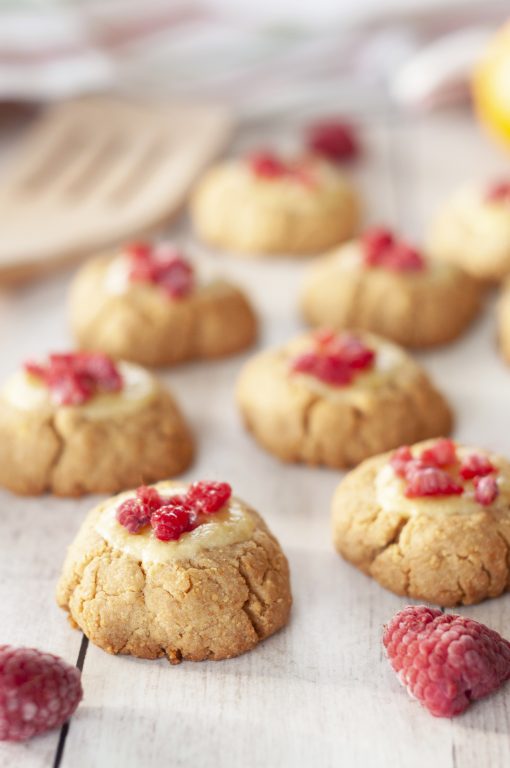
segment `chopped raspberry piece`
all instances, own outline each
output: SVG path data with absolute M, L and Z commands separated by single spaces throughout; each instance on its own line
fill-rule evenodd
M 439 496 L 459 495 L 463 493 L 463 488 L 445 471 L 436 467 L 425 466 L 417 468 L 412 472 L 406 472 L 407 485 L 405 491 L 405 495 L 409 498 Z
M 487 202 L 510 202 L 510 181 L 502 181 L 500 182 L 496 182 L 489 186 L 486 192 L 485 198 Z
M 328 384 L 335 386 L 343 386 L 351 383 L 356 374 L 373 366 L 375 359 L 375 352 L 356 337 L 349 334 L 336 335 L 326 330 L 322 330 L 313 334 L 314 348 L 297 356 L 291 362 L 291 371 L 295 373 L 302 373 L 311 375 Z
M 456 447 L 453 440 L 445 438 L 441 438 L 435 442 L 432 446 L 422 451 L 420 458 L 424 464 L 435 467 L 444 467 L 455 464 L 457 461 Z
M 276 154 L 268 151 L 262 151 L 252 154 L 248 159 L 249 165 L 254 174 L 263 178 L 272 179 L 279 178 L 288 174 L 289 170 L 287 164 L 280 159 Z
M 475 491 L 475 500 L 483 506 L 488 506 L 492 504 L 499 494 L 499 490 L 496 479 L 493 475 L 487 475 L 483 477 L 474 477 Z
M 366 267 L 379 267 L 398 272 L 419 271 L 425 268 L 425 261 L 419 251 L 402 240 L 397 240 L 391 231 L 385 228 L 378 227 L 369 230 L 362 236 L 361 240 L 364 263 Z
M 425 606 L 409 606 L 394 616 L 384 630 L 383 643 L 389 660 L 399 679 L 413 697 L 419 700 L 435 717 L 452 717 L 466 710 L 471 702 L 493 693 L 504 682 L 510 678 L 510 644 L 495 631 L 471 619 L 459 615 L 445 614 Z
M 136 491 L 137 498 L 147 507 L 150 512 L 154 511 L 163 505 L 163 501 L 157 489 L 149 486 L 139 486 Z
M 174 496 L 164 500 L 164 505 L 152 513 L 150 521 L 154 534 L 159 540 L 164 541 L 178 540 L 183 533 L 188 532 L 195 527 L 195 512 L 192 506 L 186 497 L 180 496 Z
M 217 512 L 223 508 L 230 498 L 232 494 L 231 486 L 227 483 L 223 482 L 201 481 L 192 484 L 188 490 L 187 497 L 197 511 L 202 513 L 209 514 Z
M 126 252 L 130 259 L 130 266 L 129 277 L 133 282 L 151 283 L 158 286 L 172 299 L 182 299 L 192 292 L 195 280 L 193 268 L 180 252 L 172 246 L 166 243 L 155 246 L 139 245 L 135 246 L 134 251 L 132 246 L 127 246 Z
M 131 533 L 135 534 L 150 523 L 151 511 L 150 507 L 137 497 L 133 499 L 128 499 L 121 503 L 116 512 L 116 520 Z
M 23 741 L 51 729 L 61 726 L 75 711 L 83 695 L 79 670 L 54 655 L 30 648 L 17 648 L 7 645 L 0 645 L 0 740 L 15 741 Z
M 400 446 L 393 454 L 390 460 L 390 463 L 396 475 L 400 477 L 405 477 L 408 465 L 413 459 L 413 457 L 409 446 Z
M 150 257 L 152 249 L 152 245 L 147 242 L 135 242 L 129 244 L 125 246 L 126 253 L 134 259 L 139 259 L 144 260 Z
M 461 477 L 467 480 L 488 475 L 496 471 L 496 469 L 486 456 L 479 454 L 471 454 L 463 459 L 461 463 L 460 472 Z
M 306 143 L 309 149 L 314 152 L 325 157 L 330 161 L 335 163 L 339 163 L 352 160 L 360 155 L 360 146 L 353 126 L 343 121 L 331 119 L 317 123 L 309 127 Z
M 58 405 L 80 405 L 92 398 L 97 393 L 119 391 L 123 385 L 122 377 L 115 364 L 108 356 L 98 353 L 91 353 L 81 352 L 65 354 L 50 354 L 48 364 L 25 363 L 24 369 L 27 373 L 40 379 L 49 389 L 53 399 Z

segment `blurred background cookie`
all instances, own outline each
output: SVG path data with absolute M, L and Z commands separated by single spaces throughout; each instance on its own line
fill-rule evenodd
M 358 328 L 376 332 L 404 346 L 415 347 L 428 347 L 452 341 L 463 332 L 480 308 L 483 289 L 480 284 L 455 265 L 433 261 L 386 228 L 375 228 L 366 232 L 361 239 L 344 245 L 315 262 L 307 274 L 301 297 L 301 308 L 305 319 L 311 326 L 327 326 L 335 329 Z
M 69 549 L 57 590 L 58 604 L 68 612 L 72 621 L 94 643 L 110 653 L 128 654 L 148 659 L 166 656 L 173 664 L 183 660 L 225 659 L 248 651 L 287 623 L 292 602 L 287 561 L 278 543 L 258 513 L 232 495 L 228 483 L 197 482 L 191 485 L 165 482 L 151 488 L 143 487 L 108 500 L 91 511 Z
M 129 363 L 115 363 L 105 355 L 94 353 L 70 353 L 50 356 L 44 363 L 28 363 L 8 380 L 0 393 L 0 485 L 20 494 L 34 495 L 48 491 L 60 496 L 77 496 L 87 493 L 115 492 L 130 486 L 178 474 L 188 468 L 193 456 L 193 439 L 184 418 L 170 393 L 145 369 Z
M 191 201 L 192 220 L 197 233 L 207 244 L 235 252 L 257 255 L 314 253 L 346 240 L 355 233 L 359 225 L 359 200 L 351 182 L 333 163 L 327 161 L 317 154 L 307 154 L 291 160 L 269 152 L 258 152 L 242 158 L 225 161 L 207 171 L 197 185 Z
M 376 453 L 401 444 L 450 432 L 452 425 L 452 416 L 447 402 L 435 388 L 422 368 L 400 348 L 374 335 L 363 333 L 342 333 L 338 335 L 325 331 L 299 337 L 282 347 L 263 352 L 250 360 L 242 370 L 237 386 L 237 402 L 246 427 L 264 448 L 283 460 L 326 465 L 339 468 L 351 466 Z
M 99 350 L 115 357 L 151 366 L 169 365 L 196 358 L 217 358 L 237 353 L 254 343 L 257 333 L 257 319 L 249 300 L 239 288 L 224 279 L 205 279 L 184 255 L 171 244 L 134 243 L 115 254 L 92 259 L 80 269 L 71 288 L 69 303 L 72 328 L 81 348 Z
M 332 513 L 333 539 L 339 553 L 386 588 L 398 594 L 446 606 L 475 603 L 489 597 L 496 597 L 509 588 L 510 573 L 507 555 L 510 543 L 510 462 L 491 452 L 454 443 L 450 440 L 443 439 L 400 449 L 365 461 L 343 479 L 334 495 Z
M 502 180 L 483 185 L 476 185 L 464 187 L 453 193 L 431 224 L 428 240 L 428 251 L 432 257 L 456 264 L 477 279 L 489 281 L 499 281 L 510 273 L 510 180 Z

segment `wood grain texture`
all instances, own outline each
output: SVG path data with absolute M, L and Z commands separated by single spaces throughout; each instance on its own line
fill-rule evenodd
M 264 515 L 289 556 L 295 602 L 290 626 L 245 656 L 224 662 L 170 664 L 112 657 L 89 645 L 83 671 L 85 698 L 70 726 L 61 765 L 71 768 L 158 768 L 163 765 L 186 768 L 268 767 L 419 768 L 502 768 L 510 765 L 508 686 L 453 721 L 437 720 L 407 697 L 382 655 L 381 625 L 408 602 L 387 592 L 335 556 L 329 539 L 329 503 L 340 474 L 333 471 L 282 465 L 258 448 L 241 427 L 232 396 L 235 379 L 245 356 L 221 362 L 189 365 L 164 373 L 162 378 L 174 389 L 198 437 L 199 459 L 187 476 L 225 479 Z M 467 176 L 479 177 L 498 168 L 498 157 L 460 116 L 395 122 L 394 114 L 363 121 L 368 155 L 357 176 L 367 201 L 367 220 L 399 224 L 410 236 L 419 236 L 437 198 Z M 78 501 L 22 500 L 0 493 L 1 534 L 0 555 L 2 641 L 39 645 L 63 654 L 70 662 L 77 659 L 81 636 L 70 629 L 53 604 L 54 583 L 66 548 L 93 498 Z M 492 305 L 483 318 L 457 345 L 418 356 L 454 404 L 457 415 L 457 437 L 510 454 L 510 439 L 504 421 L 510 399 L 510 370 L 497 358 Z M 25 357 L 69 344 L 63 302 L 70 276 L 64 275 L 41 284 L 10 291 L 0 298 L 0 364 L 2 377 Z M 205 270 L 227 273 L 249 289 L 263 319 L 261 346 L 283 342 L 302 327 L 296 312 L 296 298 L 306 261 L 245 262 L 220 254 L 211 254 L 193 240 L 184 221 L 177 236 L 190 245 Z M 20 747 L 0 744 L 0 766 L 51 766 L 60 734 L 54 733 Z M 462 611 L 510 636 L 510 595 Z M 261 135 L 244 135 L 245 144 L 259 143 Z

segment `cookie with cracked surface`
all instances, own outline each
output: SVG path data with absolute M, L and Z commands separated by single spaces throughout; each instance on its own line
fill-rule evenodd
M 306 278 L 301 297 L 301 307 L 305 320 L 314 327 L 325 325 L 340 330 L 351 327 L 373 331 L 404 346 L 417 348 L 434 346 L 452 341 L 464 331 L 480 309 L 483 292 L 482 285 L 453 264 L 431 260 L 386 229 L 379 228 L 367 231 L 361 239 L 344 245 L 323 257 L 313 264 Z
M 68 612 L 71 623 L 81 629 L 93 643 L 113 654 L 127 654 L 148 659 L 166 656 L 172 664 L 184 660 L 226 659 L 248 651 L 287 624 L 292 601 L 287 560 L 278 543 L 258 513 L 239 499 L 230 495 L 230 487 L 224 483 L 196 483 L 190 486 L 175 482 L 162 482 L 151 489 L 143 488 L 109 499 L 90 512 L 68 552 L 57 590 L 58 604 Z M 206 491 L 212 485 L 220 490 Z
M 510 273 L 510 182 L 497 182 L 489 185 L 467 186 L 455 192 L 438 213 L 431 225 L 428 237 L 428 251 L 431 257 L 458 265 L 475 278 L 484 281 L 499 281 Z
M 120 253 L 94 258 L 80 269 L 71 288 L 69 304 L 73 332 L 81 348 L 99 350 L 117 358 L 149 366 L 173 365 L 187 360 L 220 358 L 238 353 L 253 344 L 257 335 L 257 318 L 249 300 L 239 288 L 224 279 L 207 280 L 193 268 L 190 262 L 170 244 L 134 243 L 125 247 Z
M 332 524 L 334 545 L 341 555 L 383 586 L 397 594 L 446 606 L 477 603 L 486 598 L 498 596 L 510 587 L 510 573 L 508 556 L 510 541 L 510 463 L 503 457 L 486 451 L 455 444 L 448 440 L 422 443 L 369 459 L 347 475 L 337 488 L 332 505 Z
M 173 398 L 149 372 L 138 366 L 123 362 L 116 364 L 103 354 L 78 353 L 63 355 L 51 355 L 46 363 L 28 363 L 8 380 L 0 394 L 0 484 L 18 494 L 35 495 L 50 492 L 62 496 L 77 496 L 87 493 L 112 493 L 141 482 L 148 482 L 178 474 L 189 466 L 193 456 L 193 440 L 187 424 Z
M 237 385 L 237 402 L 246 427 L 264 448 L 282 460 L 341 468 L 355 465 L 367 457 L 401 444 L 448 433 L 452 426 L 452 415 L 447 402 L 435 388 L 422 368 L 399 347 L 377 336 L 363 332 L 335 334 L 327 330 L 301 336 L 282 347 L 264 352 L 251 359 L 242 370 Z
M 210 169 L 199 182 L 192 197 L 191 208 L 193 223 L 196 231 L 203 240 L 211 245 L 241 254 L 265 255 L 278 254 L 300 255 L 319 252 L 352 236 L 358 227 L 360 215 L 358 198 L 351 182 L 337 167 L 316 156 L 289 161 L 268 153 L 258 153 L 249 157 L 226 161 Z

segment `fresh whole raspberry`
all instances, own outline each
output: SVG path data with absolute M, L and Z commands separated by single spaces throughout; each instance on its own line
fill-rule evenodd
M 409 606 L 394 616 L 384 630 L 383 643 L 389 660 L 400 681 L 412 696 L 420 701 L 435 717 L 452 717 L 463 712 L 472 702 L 493 692 L 510 677 L 510 644 L 495 631 L 471 619 L 422 606 Z
M 280 178 L 288 174 L 288 166 L 275 154 L 268 151 L 253 153 L 248 159 L 250 168 L 255 175 L 263 178 L 270 179 Z
M 432 446 L 423 450 L 420 456 L 420 458 L 424 464 L 441 468 L 455 464 L 457 461 L 456 447 L 453 440 L 446 438 L 441 438 L 435 442 Z
M 163 505 L 163 501 L 157 489 L 149 486 L 141 486 L 137 488 L 136 493 L 137 498 L 146 506 L 151 513 L 159 508 Z
M 463 488 L 446 472 L 440 468 L 427 466 L 421 466 L 411 472 L 407 471 L 406 476 L 407 484 L 405 490 L 405 494 L 407 498 L 442 496 L 457 495 L 463 494 Z
M 499 181 L 501 182 L 496 182 L 489 186 L 486 192 L 485 198 L 487 202 L 495 203 L 506 202 L 510 202 L 510 181 Z
M 468 480 L 477 477 L 482 477 L 496 471 L 496 469 L 486 456 L 479 454 L 471 454 L 462 460 L 460 468 L 460 474 L 462 478 Z
M 410 446 L 400 446 L 392 455 L 390 459 L 390 463 L 396 475 L 403 478 L 406 476 L 406 473 L 409 462 L 413 461 L 413 456 L 409 447 Z
M 120 504 L 116 512 L 116 518 L 119 523 L 131 533 L 135 534 L 150 523 L 151 519 L 151 508 L 138 498 L 133 498 L 126 500 Z
M 318 122 L 310 127 L 307 134 L 306 141 L 307 146 L 311 151 L 324 157 L 334 163 L 341 163 L 346 161 L 350 161 L 358 157 L 360 153 L 360 147 L 355 130 L 351 125 L 343 121 L 331 119 Z
M 483 506 L 490 506 L 495 500 L 499 494 L 499 490 L 496 479 L 493 475 L 486 475 L 486 476 L 474 478 L 475 492 L 475 500 Z
M 152 513 L 150 521 L 155 537 L 162 541 L 170 541 L 177 540 L 183 533 L 188 532 L 194 528 L 196 523 L 195 519 L 196 515 L 195 511 L 186 497 L 180 496 L 174 496 L 164 500 L 164 504 L 157 510 Z
M 61 726 L 75 711 L 83 695 L 79 670 L 65 662 L 57 656 L 31 648 L 18 648 L 7 645 L 0 645 L 0 740 L 15 741 L 23 741 L 51 729 Z
M 232 490 L 229 484 L 224 482 L 204 481 L 200 481 L 192 484 L 189 489 L 187 494 L 187 498 L 196 510 L 201 513 L 209 514 L 217 512 L 225 506 L 232 494 Z

